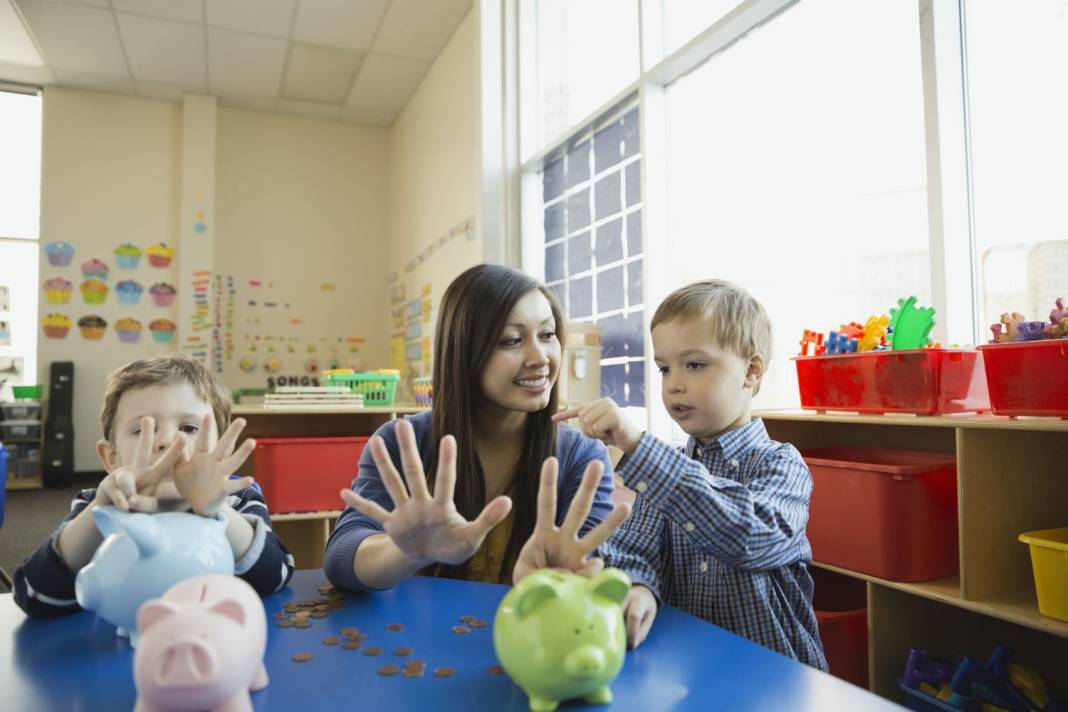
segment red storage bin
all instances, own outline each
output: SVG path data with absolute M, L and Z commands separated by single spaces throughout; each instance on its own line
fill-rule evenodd
M 907 582 L 927 581 L 957 575 L 959 568 L 956 472 L 955 456 L 946 454 L 861 448 L 804 449 L 803 454 L 814 480 L 807 531 L 815 560 L 885 579 Z
M 344 505 L 338 494 L 340 489 L 350 487 L 358 470 L 358 461 L 368 437 L 273 438 L 257 438 L 257 446 L 253 453 L 253 473 L 262 490 L 269 509 L 274 513 L 340 510 Z
M 965 412 L 982 412 L 990 409 L 990 405 L 982 354 L 976 350 L 932 349 L 862 352 L 858 353 L 795 357 L 802 408 L 820 411 L 839 410 L 872 413 L 898 412 L 931 415 Z
M 982 345 L 978 347 L 983 354 L 993 413 L 998 415 L 1017 416 L 1056 416 L 1068 419 L 1068 339 Z
M 868 638 L 867 615 L 867 589 L 864 581 L 814 567 L 810 569 L 815 585 L 813 602 L 822 644 L 831 674 L 865 689 L 868 689 Z

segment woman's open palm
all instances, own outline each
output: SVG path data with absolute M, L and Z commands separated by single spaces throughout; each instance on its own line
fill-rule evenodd
M 456 477 L 456 441 L 450 434 L 441 439 L 436 479 L 433 496 L 429 492 L 413 429 L 410 423 L 402 419 L 395 425 L 404 476 L 404 482 L 393 464 L 384 441 L 379 437 L 372 438 L 369 445 L 383 484 L 395 506 L 391 512 L 350 490 L 341 490 L 341 497 L 348 505 L 379 522 L 398 548 L 408 557 L 422 566 L 437 562 L 452 565 L 461 564 L 474 555 L 489 532 L 507 516 L 511 508 L 511 500 L 503 495 L 489 502 L 476 519 L 469 522 L 456 510 L 453 500 Z

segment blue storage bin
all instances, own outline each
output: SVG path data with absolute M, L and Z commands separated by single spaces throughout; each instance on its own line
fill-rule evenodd
M 920 712 L 967 712 L 972 708 L 970 707 L 965 710 L 951 705 L 937 698 L 927 694 L 917 689 L 910 688 L 905 684 L 903 679 L 898 679 L 898 687 L 906 694 L 906 708 Z

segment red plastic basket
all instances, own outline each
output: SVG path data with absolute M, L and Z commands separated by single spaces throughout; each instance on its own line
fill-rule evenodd
M 1068 419 L 1068 339 L 982 345 L 977 348 L 983 353 L 992 409 L 995 414 L 1011 416 L 1056 416 Z
M 795 357 L 802 408 L 820 411 L 839 410 L 866 413 L 900 412 L 927 415 L 988 411 L 990 407 L 982 354 L 974 350 L 940 349 L 918 349 L 897 351 L 878 351 L 858 353 Z
M 812 473 L 814 483 L 807 531 L 815 560 L 885 579 L 907 582 L 927 581 L 956 575 L 959 570 L 956 470 L 954 455 L 946 454 L 861 448 L 804 449 L 803 455 Z
M 811 570 L 815 586 L 813 602 L 822 644 L 831 674 L 867 690 L 869 679 L 868 664 L 867 592 L 865 581 L 814 567 Z
M 344 505 L 339 496 L 339 490 L 350 487 L 357 474 L 360 455 L 367 442 L 368 437 L 340 437 L 302 438 L 257 438 L 257 446 L 253 453 L 253 468 L 255 477 L 262 490 L 268 507 L 272 513 L 324 511 L 341 509 Z

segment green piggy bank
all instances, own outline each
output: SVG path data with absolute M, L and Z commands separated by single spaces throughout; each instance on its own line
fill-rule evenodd
M 533 712 L 551 712 L 564 700 L 579 698 L 593 704 L 608 704 L 613 700 L 609 685 L 623 667 L 627 636 L 621 607 L 631 586 L 628 576 L 618 569 L 607 569 L 591 579 L 546 568 L 527 576 L 510 590 L 500 604 L 494 621 L 494 648 L 502 667 L 528 696 Z

